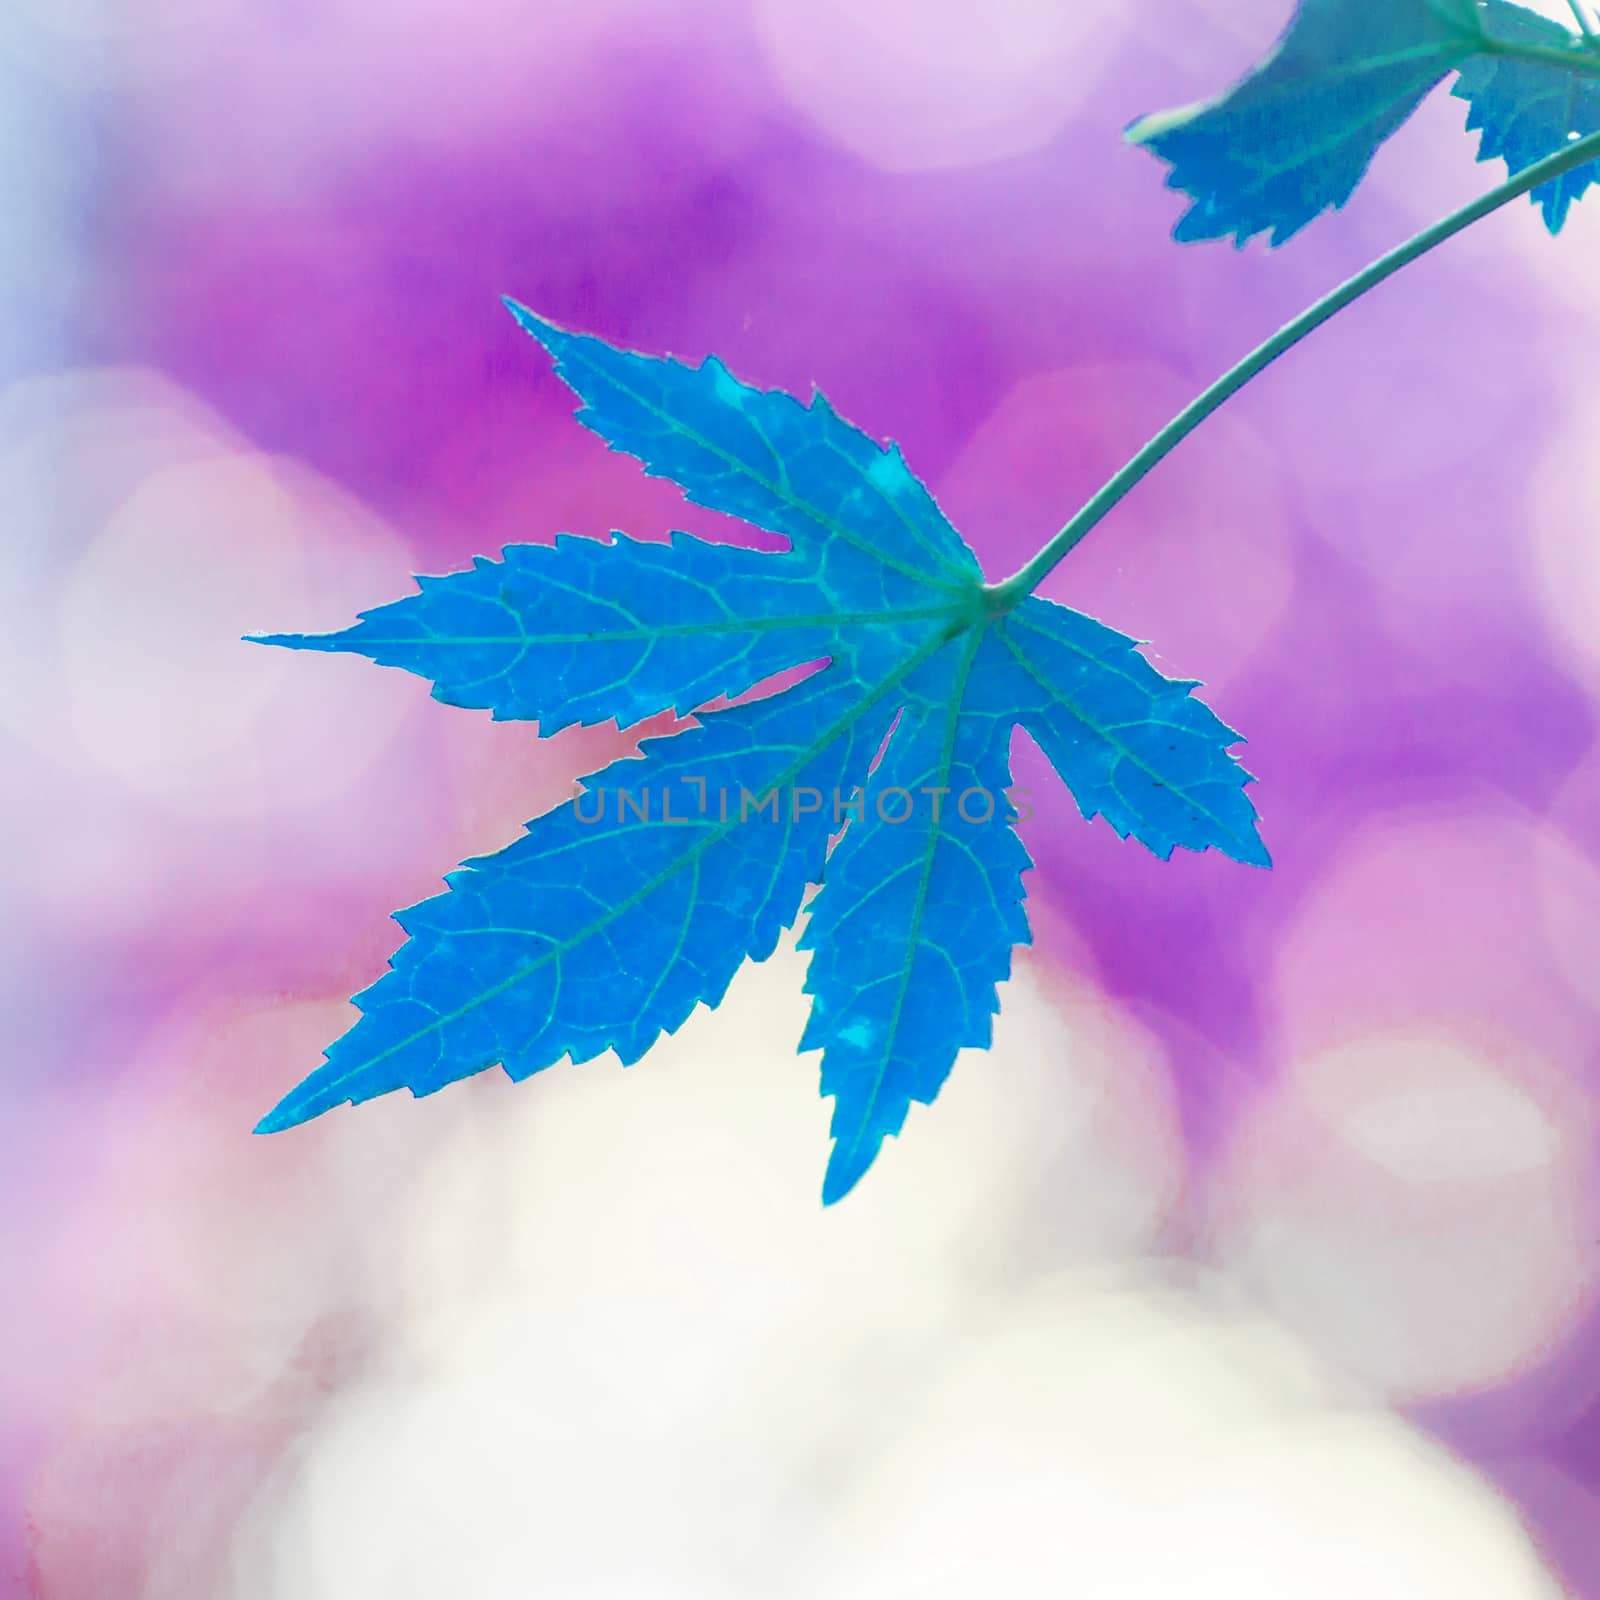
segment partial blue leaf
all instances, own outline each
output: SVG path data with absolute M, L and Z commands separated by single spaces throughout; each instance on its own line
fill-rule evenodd
M 469 571 L 417 580 L 420 593 L 368 612 L 350 629 L 327 635 L 266 635 L 256 642 L 318 651 L 359 653 L 434 681 L 434 697 L 452 705 L 491 709 L 496 720 L 535 719 L 547 734 L 569 725 L 614 719 L 624 727 L 670 707 L 681 714 L 725 695 L 736 696 L 776 673 L 827 655 L 839 645 L 839 633 L 884 627 L 886 611 L 850 611 L 847 601 L 826 586 L 817 567 L 793 556 L 711 544 L 677 532 L 668 544 L 639 543 L 619 534 L 614 544 L 560 535 L 552 546 L 508 546 L 501 562 L 479 557 Z M 910 616 L 943 615 L 943 609 L 925 606 Z
M 1513 176 L 1558 151 L 1577 138 L 1600 132 L 1600 76 L 1584 75 L 1559 66 L 1483 55 L 1464 63 L 1451 93 L 1469 103 L 1468 130 L 1481 130 L 1479 160 L 1502 159 Z M 1567 27 L 1505 0 L 1485 0 L 1486 31 L 1497 39 L 1543 47 L 1577 49 L 1580 41 Z M 1600 160 L 1572 170 L 1530 192 L 1552 234 L 1560 232 L 1572 205 L 1600 178 Z M 1600 70 L 1600 53 L 1590 51 L 1587 58 Z
M 661 1033 L 677 1030 L 699 1002 L 715 1006 L 744 959 L 765 959 L 797 914 L 806 886 L 820 877 L 833 819 L 831 807 L 795 804 L 799 789 L 831 795 L 861 781 L 893 717 L 892 681 L 869 689 L 845 673 L 825 668 L 788 692 L 706 715 L 701 725 L 670 738 L 645 741 L 643 757 L 616 762 L 588 786 L 589 794 L 531 823 L 526 837 L 449 875 L 450 890 L 396 915 L 408 938 L 379 982 L 354 998 L 363 1018 L 329 1050 L 327 1061 L 262 1120 L 257 1132 L 281 1130 L 344 1102 L 359 1102 L 402 1087 L 420 1096 L 497 1064 L 519 1080 L 567 1056 L 580 1062 L 612 1048 L 626 1064 L 639 1058 Z
M 975 558 L 894 446 L 882 447 L 839 416 L 819 391 L 807 407 L 783 391 L 761 390 L 742 383 L 713 355 L 694 368 L 675 360 L 623 351 L 590 336 L 568 332 L 508 299 L 516 320 L 555 357 L 557 372 L 585 403 L 576 416 L 616 449 L 641 459 L 650 474 L 672 478 L 692 501 L 788 537 L 796 551 L 820 567 L 830 588 L 859 605 L 906 603 L 907 596 L 959 593 L 981 577 Z
M 1031 864 L 1014 828 L 1009 800 L 1009 718 L 968 713 L 963 702 L 985 635 L 977 630 L 919 670 L 886 753 L 861 799 L 862 821 L 852 823 L 829 863 L 827 881 L 811 906 L 800 947 L 814 951 L 805 988 L 814 1002 L 801 1049 L 823 1049 L 822 1093 L 836 1099 L 831 1131 L 836 1144 L 824 1180 L 824 1203 L 842 1198 L 868 1169 L 885 1137 L 899 1132 L 911 1102 L 932 1103 L 961 1048 L 989 1046 L 999 984 L 1010 974 L 1012 946 L 1030 940 L 1020 875 Z
M 1184 242 L 1232 236 L 1240 248 L 1258 233 L 1270 232 L 1272 245 L 1281 244 L 1324 211 L 1344 205 L 1360 182 L 1380 145 L 1406 121 L 1434 86 L 1475 49 L 1481 33 L 1473 0 L 1300 0 L 1288 27 L 1269 55 L 1229 92 L 1202 103 L 1137 119 L 1126 135 L 1171 165 L 1167 184 L 1188 194 L 1194 202 L 1176 226 L 1174 237 Z
M 997 626 L 986 645 L 981 682 L 985 694 L 1011 709 L 1067 784 L 1086 819 L 1101 814 L 1120 837 L 1134 837 L 1165 860 L 1176 846 L 1198 851 L 1213 847 L 1244 863 L 1268 867 L 1271 861 L 1260 839 L 1255 811 L 1243 788 L 1253 779 L 1227 751 L 1242 738 L 1191 695 L 1196 683 L 1165 678 L 1137 652 L 1135 641 L 1080 613 L 1031 596 Z

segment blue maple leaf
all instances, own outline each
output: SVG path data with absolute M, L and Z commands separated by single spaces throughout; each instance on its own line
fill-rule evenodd
M 1485 130 L 1479 157 L 1504 156 L 1514 172 L 1556 152 L 1574 136 L 1600 128 L 1600 79 L 1575 70 L 1596 61 L 1570 29 L 1500 0 L 1337 0 L 1301 0 L 1286 29 L 1268 56 L 1231 89 L 1211 101 L 1136 119 L 1126 136 L 1169 163 L 1168 186 L 1187 193 L 1193 202 L 1173 230 L 1180 242 L 1231 237 L 1239 247 L 1263 232 L 1278 246 L 1325 211 L 1345 205 L 1382 145 L 1453 70 L 1460 73 L 1452 92 L 1472 104 L 1467 127 Z M 1591 166 L 1536 191 L 1553 232 L 1559 228 L 1569 205 L 1595 177 Z M 1502 53 L 1521 44 L 1568 51 L 1573 70 L 1553 59 L 1522 61 Z
M 670 707 L 697 720 L 587 780 L 583 795 L 530 823 L 522 839 L 447 876 L 448 891 L 396 915 L 407 937 L 381 980 L 355 998 L 363 1017 L 258 1127 L 266 1133 L 403 1086 L 419 1096 L 499 1063 L 513 1079 L 610 1050 L 631 1064 L 700 1005 L 716 1006 L 744 961 L 769 957 L 817 882 L 804 933 L 812 1011 L 800 1048 L 822 1050 L 822 1091 L 835 1100 L 825 1202 L 848 1193 L 915 1101 L 932 1102 L 962 1046 L 986 1046 L 1014 945 L 1029 940 L 1021 876 L 1029 864 L 1007 795 L 1012 727 L 1024 727 L 1066 780 L 1082 811 L 1158 853 L 1215 847 L 1245 862 L 1269 866 L 1228 729 L 1181 683 L 1156 673 L 1128 638 L 1046 599 L 1003 600 L 904 459 L 840 418 L 819 393 L 809 403 L 739 383 L 715 357 L 697 367 L 623 351 L 508 305 L 583 401 L 579 420 L 698 502 L 787 537 L 781 554 L 713 544 L 678 533 L 665 545 L 559 537 L 553 546 L 511 546 L 327 636 L 265 635 L 261 643 L 362 654 L 431 679 L 437 699 L 556 727 L 612 719 L 625 725 Z M 779 673 L 810 666 L 791 688 L 739 699 Z

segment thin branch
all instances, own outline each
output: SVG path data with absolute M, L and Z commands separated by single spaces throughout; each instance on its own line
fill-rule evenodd
M 1600 132 L 1574 142 L 1413 237 L 1360 271 L 1274 334 L 1222 376 L 1161 430 L 1085 504 L 1060 532 L 1012 577 L 989 589 L 990 603 L 996 609 L 1008 609 L 1034 590 L 1054 568 L 1145 476 L 1228 400 L 1313 331 L 1400 270 L 1481 219 L 1544 184 L 1600 156 Z

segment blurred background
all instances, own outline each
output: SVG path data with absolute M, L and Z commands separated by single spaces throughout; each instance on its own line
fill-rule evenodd
M 429 895 L 462 856 L 499 849 L 640 731 L 537 732 L 431 702 L 421 681 L 361 661 L 251 649 L 245 631 L 330 629 L 477 554 L 561 533 L 748 537 L 601 445 L 497 297 L 647 352 L 721 356 L 746 381 L 809 392 L 903 449 L 996 578 L 1013 571 L 1152 430 L 1259 337 L 1381 250 L 1498 180 L 1441 94 L 1387 147 L 1354 202 L 1277 253 L 1171 243 L 1180 201 L 1118 132 L 1135 115 L 1218 90 L 1276 35 L 1288 0 L 485 0 L 11 0 L 0 20 L 0 805 L 6 1141 L 0 1188 L 0 1593 L 46 1600 L 1084 1596 L 1600 1597 L 1600 1188 L 1594 1116 L 1600 1077 L 1600 200 L 1550 240 L 1531 205 L 1505 210 L 1365 300 L 1231 404 L 1057 570 L 1043 591 L 1141 638 L 1247 736 L 1274 872 L 1186 854 L 1166 865 L 1081 819 L 1029 747 L 1032 949 L 1019 956 L 992 1053 L 970 1054 L 846 1203 L 820 1209 L 828 1111 L 800 1038 L 803 964 L 788 946 L 628 1072 L 606 1059 L 514 1087 L 494 1071 L 420 1103 L 397 1095 L 266 1140 L 251 1125 L 316 1062 L 400 938 L 388 912 Z

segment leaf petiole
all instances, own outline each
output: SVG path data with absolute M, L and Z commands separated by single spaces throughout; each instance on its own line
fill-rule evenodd
M 1011 577 L 987 589 L 992 608 L 1004 611 L 1035 590 L 1056 565 L 1134 489 L 1167 455 L 1225 403 L 1294 346 L 1349 305 L 1411 263 L 1481 219 L 1544 184 L 1600 156 L 1600 132 L 1575 141 L 1404 242 L 1344 282 L 1264 341 L 1196 398 L 1138 451 L 1029 562 Z
M 1486 30 L 1477 52 L 1503 59 L 1553 67 L 1583 76 L 1600 76 L 1600 60 L 1596 59 L 1589 43 L 1595 36 L 1591 27 L 1585 29 L 1585 39 L 1572 38 L 1568 45 L 1543 45 L 1499 40 Z

